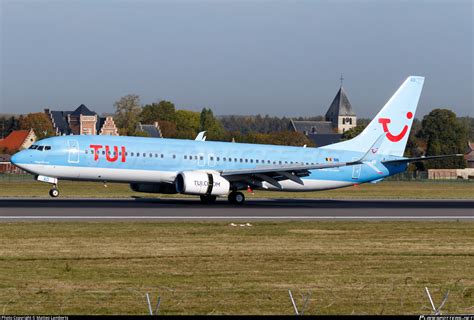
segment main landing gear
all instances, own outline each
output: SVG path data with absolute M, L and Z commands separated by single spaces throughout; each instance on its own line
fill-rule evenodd
M 243 193 L 234 191 L 228 195 L 228 199 L 229 203 L 237 205 L 242 205 L 245 201 L 245 197 Z M 201 203 L 206 204 L 211 204 L 216 202 L 216 196 L 208 195 L 201 195 L 200 197 Z
M 56 185 L 55 184 L 52 188 L 51 190 L 50 188 L 49 195 L 54 198 L 55 198 L 59 196 L 59 190 L 58 190 Z
M 232 204 L 242 205 L 245 201 L 245 197 L 243 193 L 242 192 L 238 192 L 232 191 L 228 196 L 228 201 Z
M 203 204 L 211 204 L 215 202 L 217 197 L 216 196 L 208 195 L 202 195 L 201 194 L 200 199 Z

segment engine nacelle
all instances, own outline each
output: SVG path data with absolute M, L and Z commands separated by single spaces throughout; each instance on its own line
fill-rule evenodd
M 200 195 L 227 195 L 230 190 L 230 184 L 228 180 L 227 180 L 217 173 L 210 173 L 198 171 L 185 171 L 178 174 L 175 181 L 175 187 L 177 192 L 185 194 Z
M 131 183 L 130 186 L 131 189 L 136 192 L 155 193 L 170 194 L 174 194 L 178 193 L 176 190 L 175 185 L 171 183 Z

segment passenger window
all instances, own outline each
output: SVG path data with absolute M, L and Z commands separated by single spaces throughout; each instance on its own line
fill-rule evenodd
M 248 161 L 248 159 L 245 159 L 246 164 Z
M 86 148 L 85 153 L 86 154 L 88 154 L 88 150 Z
M 241 157 L 240 160 L 241 164 L 243 161 L 243 159 Z
M 176 155 L 173 155 L 173 159 L 177 158 L 176 157 Z
M 165 157 L 163 156 L 165 155 L 161 154 L 161 158 Z
M 220 159 L 221 158 L 217 157 L 217 161 L 220 161 Z
M 138 158 L 140 155 L 140 153 L 138 151 L 136 155 Z
M 187 157 L 188 156 L 184 155 L 184 159 L 187 159 Z
M 250 162 L 253 163 L 253 159 L 251 159 Z
M 256 163 L 259 163 L 259 160 L 257 158 Z
M 150 153 L 149 156 L 150 158 L 153 157 L 152 153 Z
M 131 156 L 134 156 L 134 152 L 131 152 Z

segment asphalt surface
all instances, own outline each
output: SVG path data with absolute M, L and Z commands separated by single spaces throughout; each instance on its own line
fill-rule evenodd
M 211 205 L 203 205 L 198 200 L 184 199 L 162 199 L 137 198 L 133 199 L 0 199 L 0 221 L 33 220 L 75 220 L 84 221 L 107 220 L 141 220 L 186 221 L 235 221 L 268 220 L 272 221 L 287 220 L 469 220 L 474 221 L 474 200 L 325 200 L 303 199 L 271 199 L 249 200 L 242 206 L 233 206 L 223 200 Z

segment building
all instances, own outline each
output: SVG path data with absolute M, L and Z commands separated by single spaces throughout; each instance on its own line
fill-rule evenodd
M 464 169 L 428 169 L 428 179 L 441 180 L 447 179 L 454 180 L 462 179 L 465 180 L 469 180 L 474 179 L 474 168 L 466 168 Z
M 357 118 L 355 113 L 353 110 L 346 93 L 341 84 L 340 88 L 326 113 L 324 121 L 306 121 L 290 120 L 290 129 L 304 134 L 316 144 L 316 146 L 322 146 L 338 142 L 344 132 L 356 126 L 357 122 Z
M 12 154 L 17 152 L 23 149 L 29 148 L 37 139 L 37 137 L 32 128 L 29 130 L 17 130 L 13 131 L 5 138 L 0 140 L 0 148 L 6 152 Z
M 56 134 L 57 135 L 67 135 L 71 134 L 76 135 L 109 135 L 118 136 L 118 130 L 111 116 L 100 117 L 94 112 L 88 109 L 85 105 L 81 104 L 78 108 L 73 111 L 51 111 L 49 108 L 44 110 L 51 121 Z
M 148 136 L 158 138 L 162 138 L 162 135 L 158 122 L 154 122 L 154 124 L 142 124 L 140 121 L 137 125 L 136 130 L 138 132 L 142 132 L 147 134 Z
M 467 154 L 465 156 L 466 161 L 467 165 L 467 168 L 474 168 L 474 143 L 470 142 L 468 142 L 468 146 L 469 150 Z

